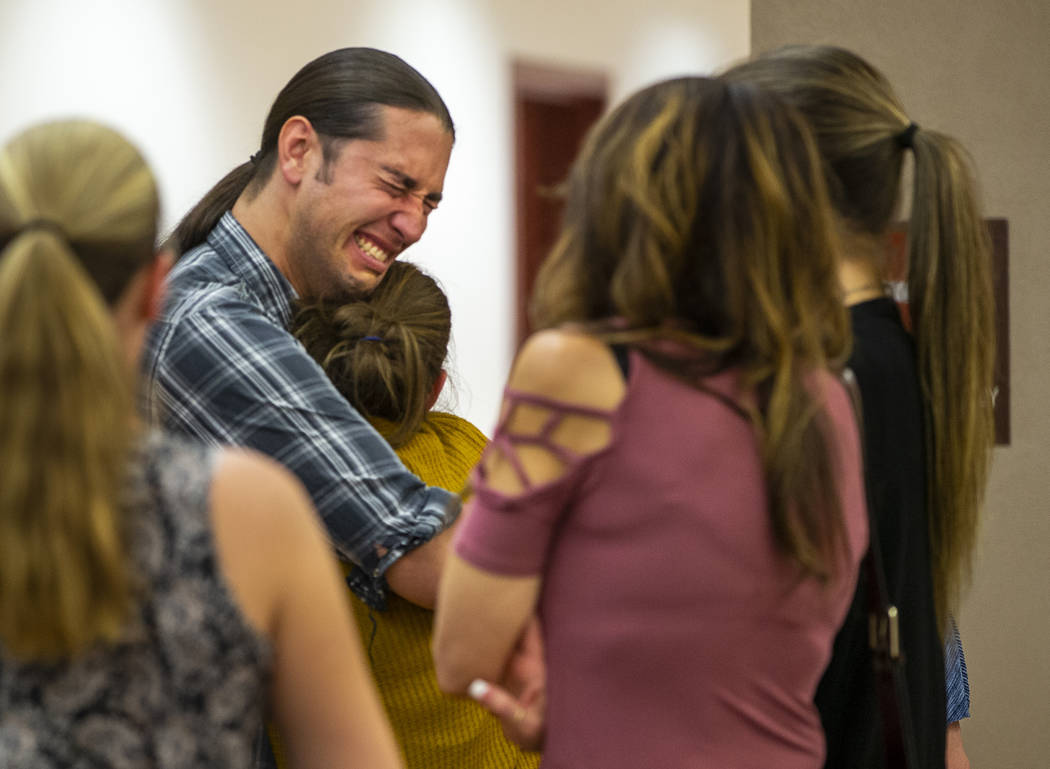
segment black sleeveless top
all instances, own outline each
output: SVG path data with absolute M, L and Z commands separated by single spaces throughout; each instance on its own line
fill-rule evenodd
M 866 474 L 873 508 L 870 515 L 878 527 L 888 593 L 900 612 L 900 636 L 908 685 L 908 703 L 915 737 L 918 766 L 923 769 L 944 768 L 946 731 L 944 658 L 935 616 L 926 503 L 926 473 L 923 406 L 912 339 L 902 324 L 897 307 L 891 299 L 879 298 L 850 307 L 855 345 L 849 363 L 857 378 L 863 405 Z M 880 769 L 885 766 L 882 728 L 868 643 L 868 623 L 866 613 L 866 582 L 862 574 L 851 608 L 834 644 L 832 659 L 816 691 L 816 702 L 827 735 L 827 769 Z

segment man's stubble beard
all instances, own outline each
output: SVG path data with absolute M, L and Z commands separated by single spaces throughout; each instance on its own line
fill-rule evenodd
M 300 218 L 293 222 L 289 250 L 292 261 L 296 264 L 303 280 L 305 290 L 310 292 L 310 296 L 299 296 L 301 301 L 341 304 L 367 299 L 378 284 L 366 288 L 352 275 L 344 273 L 341 280 L 333 277 L 328 255 L 323 244 L 323 235 L 312 221 Z

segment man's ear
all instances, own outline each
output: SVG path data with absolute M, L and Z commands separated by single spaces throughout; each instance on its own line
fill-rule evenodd
M 424 411 L 430 411 L 435 404 L 447 380 L 447 372 L 442 368 L 432 387 L 431 392 L 428 397 Z
M 308 119 L 297 114 L 285 121 L 278 136 L 277 147 L 278 154 L 277 161 L 280 172 L 287 183 L 296 187 L 304 178 L 308 170 L 311 152 L 321 152 L 319 138 Z
M 174 253 L 163 247 L 156 255 L 153 261 L 146 269 L 146 277 L 141 306 L 142 318 L 148 321 L 154 321 L 160 316 L 163 306 L 166 293 L 166 280 L 174 262 Z

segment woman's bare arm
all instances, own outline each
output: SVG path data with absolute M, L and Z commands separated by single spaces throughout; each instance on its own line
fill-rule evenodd
M 434 648 L 439 683 L 447 692 L 464 693 L 475 678 L 499 682 L 510 655 L 534 611 L 542 576 L 505 576 L 475 567 L 452 552 L 448 558 L 439 593 Z M 624 397 L 625 383 L 609 347 L 589 335 L 552 329 L 533 336 L 526 342 L 511 372 L 508 388 L 567 404 L 611 412 Z M 581 456 L 603 449 L 612 438 L 608 419 L 568 415 L 553 432 L 551 440 Z M 524 445 L 514 450 L 530 484 L 537 485 L 555 480 L 567 470 L 563 459 L 542 446 Z M 522 481 L 510 460 L 498 450 L 490 450 L 483 460 L 488 488 L 509 495 L 523 492 Z M 552 410 L 533 405 L 516 408 L 506 427 L 508 433 L 535 434 L 550 416 Z
M 274 673 L 270 701 L 272 716 L 281 735 L 284 751 L 294 769 L 327 769 L 331 767 L 357 767 L 399 769 L 403 764 L 352 626 L 346 591 L 332 552 L 304 490 L 291 474 L 271 461 L 249 452 L 227 452 L 218 468 L 212 490 L 213 517 L 223 569 L 248 620 L 273 641 Z

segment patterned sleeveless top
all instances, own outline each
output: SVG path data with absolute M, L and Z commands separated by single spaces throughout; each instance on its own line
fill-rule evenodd
M 272 657 L 271 645 L 248 624 L 219 568 L 207 499 L 217 451 L 156 434 L 144 439 L 132 463 L 127 496 L 131 559 L 145 596 L 119 643 L 100 645 L 71 660 L 54 663 L 21 663 L 11 658 L 0 643 L 0 765 L 6 769 L 162 767 L 248 767 L 254 740 L 261 722 Z

